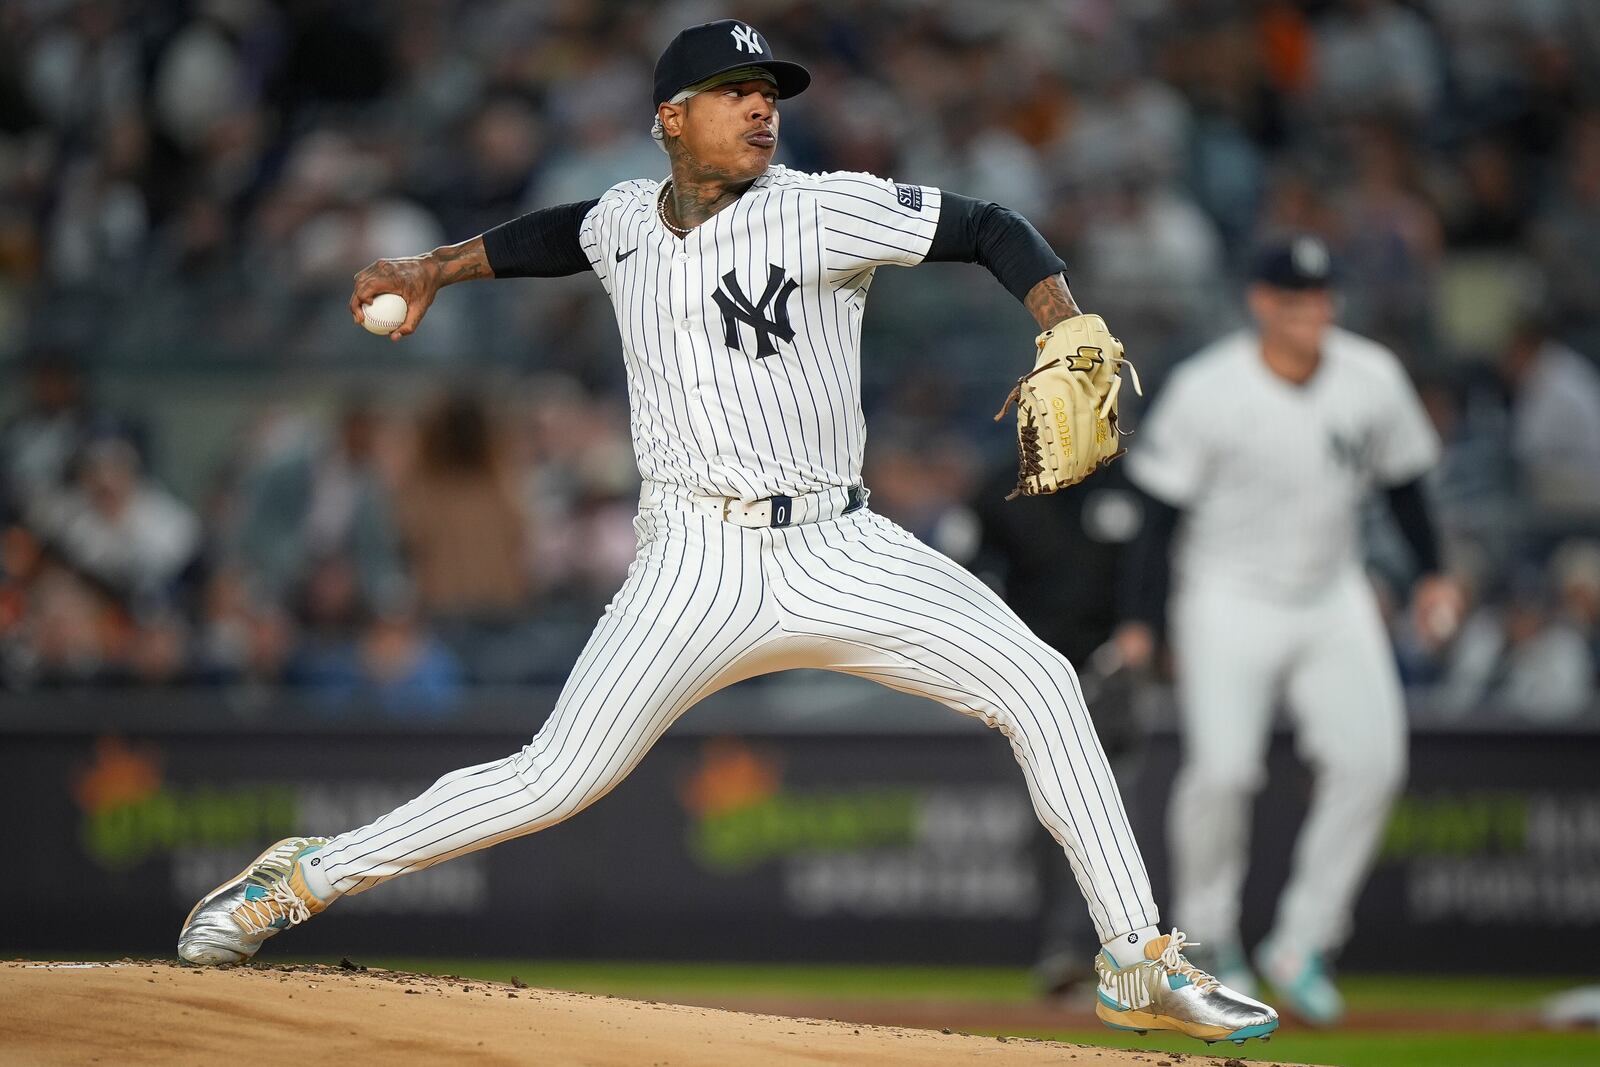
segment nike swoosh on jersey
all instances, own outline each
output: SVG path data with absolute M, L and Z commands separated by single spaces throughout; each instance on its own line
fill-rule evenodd
M 637 251 L 637 247 L 636 247 L 625 252 L 618 250 L 615 255 L 616 261 L 619 264 Z

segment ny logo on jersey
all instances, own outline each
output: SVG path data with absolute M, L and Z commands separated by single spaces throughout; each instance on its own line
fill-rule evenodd
M 794 338 L 794 331 L 790 324 L 787 304 L 798 283 L 788 278 L 780 266 L 769 264 L 769 274 L 765 288 L 758 301 L 752 303 L 742 290 L 734 271 L 730 270 L 722 279 L 724 288 L 716 291 L 713 298 L 721 310 L 726 345 L 743 352 L 739 324 L 744 323 L 754 330 L 757 341 L 755 358 L 760 359 L 777 353 L 773 337 L 789 343 Z M 770 305 L 771 317 L 767 317 Z
M 738 24 L 731 32 L 737 50 L 748 51 L 753 54 L 763 54 L 764 50 L 761 44 L 759 36 L 749 25 Z
M 1374 442 L 1369 432 L 1359 430 L 1347 435 L 1336 430 L 1328 430 L 1328 443 L 1331 456 L 1336 465 L 1343 467 L 1355 473 L 1359 473 L 1367 469 Z

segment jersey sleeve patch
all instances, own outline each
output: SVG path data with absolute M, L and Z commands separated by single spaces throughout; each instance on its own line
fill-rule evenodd
M 863 269 L 881 265 L 914 266 L 923 261 L 937 230 L 941 194 L 936 187 L 897 183 L 889 179 L 858 172 L 831 172 L 805 176 L 805 190 L 819 201 L 827 213 L 827 262 L 830 275 L 836 280 L 853 277 Z

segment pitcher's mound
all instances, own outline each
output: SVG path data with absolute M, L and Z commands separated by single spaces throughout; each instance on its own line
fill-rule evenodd
M 913 1067 L 971 1062 L 1109 1067 L 1177 1061 L 1175 1054 L 1112 1050 L 1020 1039 L 1000 1039 L 716 1010 L 375 970 L 267 965 L 202 969 L 168 963 L 125 960 L 116 964 L 0 962 L 0 1063 L 208 1065 L 231 1060 L 280 1063 L 405 1063 L 585 1065 L 591 1067 L 722 1065 L 877 1064 Z M 1184 1055 L 1184 1067 L 1224 1064 L 1224 1058 Z

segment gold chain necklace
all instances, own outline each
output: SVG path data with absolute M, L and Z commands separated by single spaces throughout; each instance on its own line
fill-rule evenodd
M 680 238 L 686 237 L 692 228 L 681 228 L 672 223 L 667 216 L 665 207 L 666 197 L 673 181 L 669 178 L 662 186 L 658 199 L 658 216 L 663 225 L 670 231 Z

